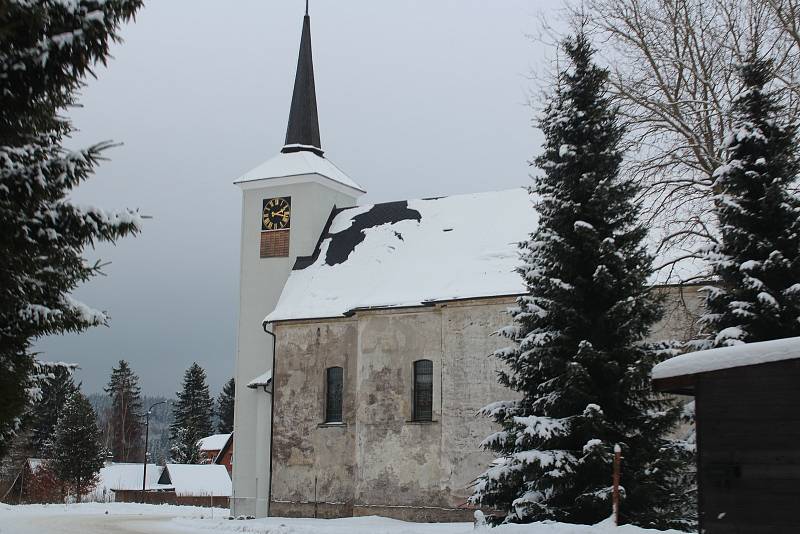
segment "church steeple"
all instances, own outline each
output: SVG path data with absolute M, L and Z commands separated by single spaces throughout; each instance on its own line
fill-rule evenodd
M 293 94 L 285 142 L 282 153 L 306 151 L 322 156 L 316 100 L 311 40 L 310 19 L 308 12 L 308 6 L 306 2 L 306 11 L 303 22 L 302 33 Z

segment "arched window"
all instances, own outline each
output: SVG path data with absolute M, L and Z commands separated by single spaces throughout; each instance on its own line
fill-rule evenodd
M 429 360 L 419 360 L 413 363 L 414 374 L 413 383 L 413 420 L 418 421 L 432 421 L 433 397 L 433 363 Z
M 342 422 L 343 378 L 343 367 L 331 367 L 326 370 L 326 395 L 325 418 L 325 423 Z

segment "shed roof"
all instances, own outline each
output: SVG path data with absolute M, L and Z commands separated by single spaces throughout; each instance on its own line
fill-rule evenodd
M 159 483 L 173 486 L 177 496 L 231 496 L 231 479 L 225 466 L 216 464 L 167 464 Z
M 266 386 L 271 383 L 272 375 L 272 370 L 270 369 L 264 373 L 252 379 L 247 385 L 248 388 L 255 389 L 259 387 Z
M 745 344 L 699 351 L 676 356 L 653 367 L 652 376 L 653 380 L 660 380 L 727 369 L 795 359 L 800 359 L 800 337 Z
M 526 286 L 516 270 L 519 264 L 518 244 L 537 228 L 538 217 L 526 188 L 367 205 L 335 210 L 312 256 L 298 259 L 273 312 L 265 318 L 265 322 L 346 316 L 356 310 L 372 308 L 417 306 L 432 302 L 484 297 L 517 295 L 526 292 Z M 668 272 L 662 270 L 653 279 L 654 283 L 674 283 L 698 274 L 701 267 L 691 260 L 684 260 Z M 662 254 L 656 263 L 665 263 L 666 255 Z

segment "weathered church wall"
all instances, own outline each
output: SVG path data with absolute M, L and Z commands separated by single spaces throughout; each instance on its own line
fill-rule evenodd
M 356 349 L 357 323 L 353 318 L 333 321 L 279 325 L 276 329 L 278 343 L 276 348 L 275 417 L 273 454 L 272 515 L 334 517 L 345 515 L 353 500 L 354 468 L 354 452 Z M 325 424 L 325 370 L 333 365 L 344 368 L 343 422 L 339 424 Z
M 278 323 L 277 372 L 273 470 L 274 515 L 327 517 L 357 515 L 379 515 L 412 520 L 466 520 L 472 512 L 464 507 L 473 479 L 483 471 L 492 459 L 478 444 L 495 429 L 493 423 L 476 412 L 491 401 L 511 399 L 515 395 L 499 385 L 495 378 L 501 363 L 488 355 L 508 342 L 491 334 L 509 322 L 508 310 L 514 298 L 489 298 L 441 303 L 429 307 L 360 311 L 350 318 Z M 700 304 L 695 288 L 660 288 L 666 295 L 667 315 L 654 329 L 652 338 L 686 338 Z M 433 422 L 412 421 L 413 363 L 422 358 L 434 362 Z M 332 366 L 344 367 L 344 424 L 324 426 L 325 369 Z

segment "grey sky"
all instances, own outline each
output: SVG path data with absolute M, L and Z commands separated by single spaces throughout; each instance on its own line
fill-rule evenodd
M 107 139 L 125 143 L 109 152 L 111 159 L 75 196 L 76 201 L 108 208 L 137 207 L 150 216 L 142 235 L 90 254 L 112 262 L 106 274 L 77 291 L 78 298 L 111 314 L 111 326 L 80 334 L 47 338 L 36 345 L 46 358 L 80 363 L 79 377 L 88 393 L 101 390 L 115 361 L 126 358 L 140 375 L 145 393 L 171 393 L 177 390 L 184 370 L 195 360 L 207 370 L 213 391 L 233 374 L 238 297 L 240 191 L 230 183 L 238 176 L 276 154 L 283 144 L 302 20 L 303 0 L 263 1 L 151 0 L 134 22 L 123 30 L 124 44 L 113 47 L 114 58 L 83 91 L 82 108 L 71 113 L 80 131 L 73 142 L 76 147 Z M 532 110 L 524 105 L 533 83 L 526 76 L 553 52 L 525 37 L 537 29 L 539 12 L 554 9 L 555 3 L 544 0 L 410 0 L 395 2 L 368 0 L 311 0 L 311 10 L 316 82 L 323 148 L 330 159 L 368 190 L 365 203 L 508 188 L 528 183 L 527 161 L 539 151 L 540 134 L 531 127 Z

